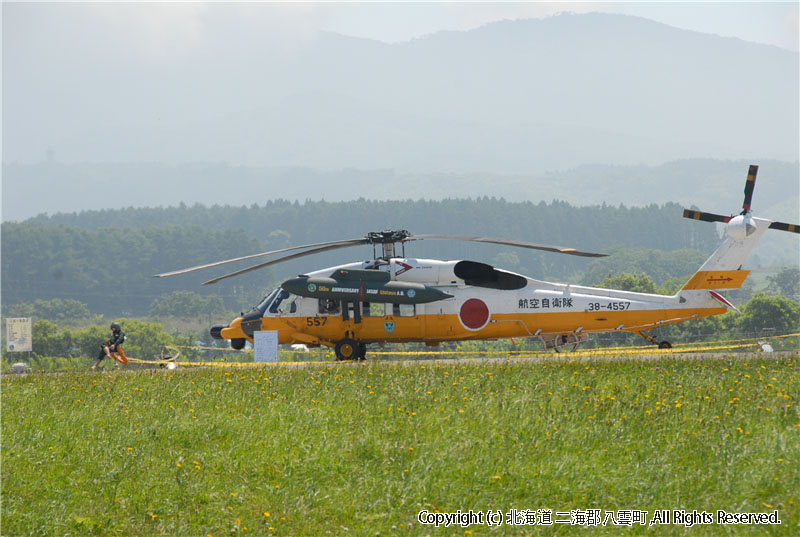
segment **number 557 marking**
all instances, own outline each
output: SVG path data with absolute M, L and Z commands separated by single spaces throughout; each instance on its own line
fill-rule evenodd
M 324 326 L 327 322 L 327 317 L 307 317 L 306 319 L 306 323 L 308 327 L 315 326 Z

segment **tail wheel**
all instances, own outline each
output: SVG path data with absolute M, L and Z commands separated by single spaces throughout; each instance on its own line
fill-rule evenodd
M 658 344 L 658 348 L 661 349 L 670 349 L 672 348 L 672 344 L 670 342 L 666 341 L 662 341 Z
M 344 338 L 336 343 L 335 348 L 335 353 L 338 360 L 353 360 L 358 359 L 360 348 L 358 343 L 354 340 L 350 338 Z

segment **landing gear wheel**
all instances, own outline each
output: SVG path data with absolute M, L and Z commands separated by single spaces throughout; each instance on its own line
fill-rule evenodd
M 231 339 L 231 347 L 236 350 L 243 350 L 246 344 L 246 340 L 243 338 L 233 338 L 235 339 Z
M 344 360 L 353 360 L 358 359 L 359 351 L 359 345 L 355 340 L 348 338 L 344 338 L 336 343 L 335 348 L 334 348 L 337 360 L 343 361 Z
M 366 356 L 367 349 L 366 344 L 362 343 L 358 343 L 358 355 L 357 359 L 360 361 L 364 361 Z
M 658 348 L 661 349 L 671 349 L 672 347 L 671 343 L 667 341 L 662 341 L 658 344 Z

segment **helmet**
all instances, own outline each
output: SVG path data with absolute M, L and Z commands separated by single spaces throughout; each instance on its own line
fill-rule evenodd
M 121 330 L 121 326 L 118 322 L 115 322 L 111 323 L 110 327 L 112 331 L 116 331 Z

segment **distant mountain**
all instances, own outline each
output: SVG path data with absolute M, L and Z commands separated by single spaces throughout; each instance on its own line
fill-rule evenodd
M 221 42 L 205 54 L 186 57 L 180 63 L 123 57 L 89 48 L 63 65 L 21 65 L 11 49 L 4 51 L 3 161 L 40 161 L 49 147 L 55 158 L 68 162 L 228 162 L 233 166 L 392 169 L 402 172 L 485 172 L 526 174 L 570 168 L 584 164 L 657 164 L 682 158 L 775 159 L 793 162 L 798 159 L 798 54 L 770 46 L 678 29 L 638 17 L 596 13 L 494 23 L 467 32 L 442 32 L 396 45 L 324 32 L 297 49 L 278 51 L 245 41 Z M 54 74 L 65 72 L 53 93 Z

